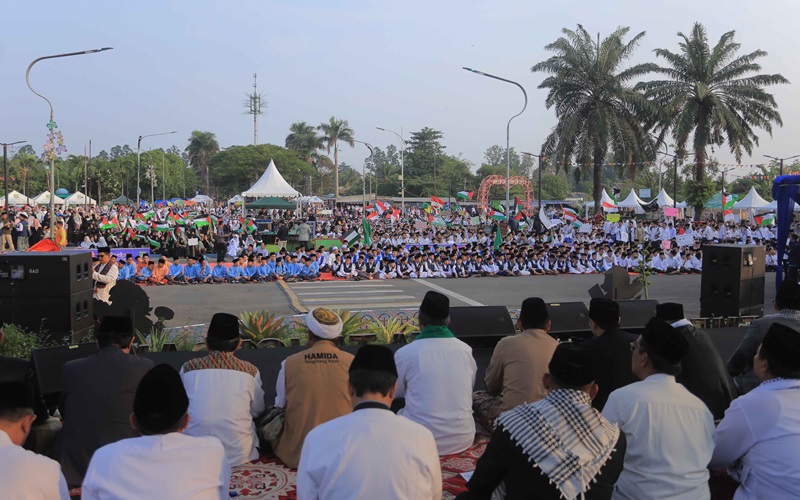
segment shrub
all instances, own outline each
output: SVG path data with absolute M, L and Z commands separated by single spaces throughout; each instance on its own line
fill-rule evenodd
M 284 341 L 294 333 L 294 329 L 292 323 L 284 323 L 284 318 L 266 310 L 251 312 L 245 312 L 240 315 L 239 320 L 240 331 L 256 345 L 262 340 L 269 338 L 274 338 Z
M 5 324 L 3 327 L 4 335 L 4 339 L 0 347 L 0 355 L 17 358 L 30 359 L 32 351 L 42 347 L 38 334 L 29 331 L 19 326 L 11 324 Z

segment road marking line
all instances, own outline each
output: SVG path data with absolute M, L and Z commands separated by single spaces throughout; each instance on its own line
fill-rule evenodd
M 432 284 L 428 280 L 422 279 L 413 279 L 413 281 L 419 283 L 432 289 L 439 292 L 461 301 L 469 305 L 474 306 L 483 306 L 485 305 L 474 300 L 440 286 Z
M 353 297 L 358 303 L 380 301 L 385 301 L 388 297 L 374 296 L 371 297 L 366 296 L 362 297 Z M 303 303 L 314 303 L 330 301 L 336 298 L 332 297 L 320 297 L 316 298 L 301 299 Z M 412 295 L 399 295 L 395 296 L 392 296 L 391 299 L 415 299 L 416 297 Z
M 402 303 L 376 303 L 366 304 L 367 309 L 357 308 L 358 304 L 349 303 L 341 304 L 324 304 L 324 307 L 331 309 L 344 309 L 361 312 L 362 311 L 388 310 L 407 309 L 418 309 L 420 303 L 414 302 L 404 302 Z
M 347 295 L 368 294 L 372 294 L 377 292 L 373 290 L 366 290 L 364 291 L 341 291 L 319 292 L 297 292 L 298 297 L 302 297 L 318 295 Z M 402 290 L 383 290 L 379 292 L 380 294 L 397 293 L 406 293 Z
M 343 281 L 301 281 L 293 282 L 292 285 L 306 286 L 310 285 L 314 285 L 318 286 L 322 285 L 359 286 L 393 286 L 389 283 L 382 282 L 379 280 L 372 280 L 350 281 L 341 280 Z

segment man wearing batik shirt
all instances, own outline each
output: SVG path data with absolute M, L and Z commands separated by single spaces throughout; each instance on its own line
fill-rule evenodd
M 544 386 L 550 391 L 545 398 L 537 402 L 520 405 L 502 414 L 497 421 L 497 427 L 484 453 L 478 461 L 475 472 L 467 484 L 468 491 L 458 496 L 462 500 L 500 498 L 575 499 L 611 499 L 614 484 L 621 473 L 626 447 L 626 437 L 617 426 L 607 421 L 590 403 L 597 391 L 595 361 L 591 351 L 575 344 L 565 343 L 557 347 L 543 377 Z
M 236 357 L 234 353 L 241 345 L 238 320 L 233 314 L 218 313 L 213 316 L 206 339 L 209 356 L 191 360 L 184 364 L 181 370 L 181 376 L 190 400 L 189 410 L 190 420 L 185 434 L 193 436 L 216 436 L 222 443 L 231 466 L 241 465 L 258 457 L 257 437 L 253 418 L 265 410 L 264 394 L 260 374 L 255 366 Z

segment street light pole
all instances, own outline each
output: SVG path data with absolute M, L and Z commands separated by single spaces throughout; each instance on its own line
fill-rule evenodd
M 366 208 L 366 159 L 362 168 L 362 226 L 364 221 Z M 373 147 L 368 143 L 357 140 L 353 141 L 365 145 L 369 149 L 370 153 L 367 159 L 371 159 L 373 155 Z
M 764 156 L 771 159 L 778 161 L 779 161 L 780 167 L 780 175 L 783 175 L 784 161 L 784 160 L 788 160 L 800 157 L 800 155 L 796 155 L 784 158 L 778 158 L 773 156 L 767 155 L 762 155 Z
M 30 83 L 30 72 L 33 66 L 38 62 L 43 60 L 90 54 L 109 50 L 113 47 L 104 47 L 104 48 L 68 53 L 52 55 L 40 57 L 31 62 L 26 71 L 26 82 L 31 92 L 45 100 L 48 104 L 50 109 L 50 120 L 47 126 L 50 131 L 48 138 L 48 146 L 53 148 L 44 152 L 48 156 L 50 161 L 50 191 L 49 220 L 51 238 L 54 242 L 56 238 L 55 231 L 55 206 L 54 202 L 55 192 L 55 159 L 60 152 L 65 151 L 63 147 L 63 139 L 60 138 L 60 133 L 55 132 L 57 126 L 54 120 L 54 113 L 53 106 L 50 100 L 33 89 Z M 56 142 L 60 142 L 57 147 Z
M 137 192 L 136 205 L 137 211 L 140 207 L 140 195 L 141 191 L 140 186 L 140 173 L 141 169 L 140 160 L 140 151 L 142 139 L 144 138 L 163 135 L 168 135 L 177 133 L 177 131 L 172 131 L 170 132 L 166 132 L 153 134 L 141 135 L 138 137 L 137 144 Z M 151 176 L 151 189 L 152 187 L 152 174 Z M 151 192 L 151 200 L 152 198 L 152 190 Z
M 3 156 L 4 178 L 5 204 L 4 205 L 5 209 L 8 210 L 8 177 L 7 154 L 7 150 L 8 146 L 24 143 L 27 141 L 17 141 L 10 143 L 0 143 L 3 148 Z
M 507 124 L 507 152 L 506 165 L 507 169 L 506 176 L 506 207 L 507 221 L 511 219 L 510 198 L 510 125 L 512 120 L 522 114 L 527 107 L 528 99 L 525 89 L 517 82 L 490 74 L 467 67 L 463 67 L 463 69 L 476 74 L 494 79 L 515 85 L 522 91 L 524 98 L 524 104 L 522 110 L 510 118 Z
M 401 174 L 400 178 L 401 182 L 401 212 L 405 215 L 405 210 L 404 205 L 405 201 L 404 176 L 404 158 L 405 142 L 403 136 L 403 130 L 402 126 L 400 134 L 391 130 L 379 127 L 376 127 L 377 129 L 385 132 L 389 132 L 395 135 L 399 138 L 401 146 Z
M 537 195 L 538 199 L 538 207 L 540 211 L 542 208 L 542 176 L 543 160 L 546 158 L 541 154 L 537 155 L 532 153 L 526 152 L 521 152 L 521 154 L 526 155 L 537 158 L 539 163 L 538 170 L 538 191 Z

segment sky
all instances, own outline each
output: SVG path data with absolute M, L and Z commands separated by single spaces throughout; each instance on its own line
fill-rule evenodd
M 760 130 L 760 146 L 742 164 L 762 164 L 763 154 L 784 157 L 800 154 L 797 133 L 800 123 L 800 70 L 795 53 L 800 43 L 800 31 L 781 21 L 798 17 L 800 1 L 706 1 L 564 0 L 554 3 L 531 0 L 458 0 L 386 2 L 382 0 L 158 1 L 121 2 L 40 0 L 36 2 L 10 2 L 0 12 L 0 142 L 27 140 L 40 154 L 47 135 L 48 105 L 25 86 L 25 69 L 36 57 L 110 46 L 113 51 L 38 62 L 31 72 L 31 85 L 53 102 L 55 117 L 70 153 L 80 154 L 91 139 L 93 154 L 124 143 L 135 149 L 138 136 L 176 130 L 177 134 L 143 139 L 142 148 L 186 147 L 192 129 L 215 132 L 221 147 L 253 144 L 253 121 L 241 107 L 256 72 L 267 113 L 259 119 L 259 143 L 283 144 L 291 122 L 305 121 L 315 126 L 332 116 L 349 121 L 357 139 L 384 148 L 400 141 L 376 126 L 408 134 L 427 126 L 443 131 L 446 153 L 461 154 L 479 167 L 485 150 L 494 144 L 505 145 L 506 121 L 522 108 L 523 96 L 518 87 L 463 71 L 464 65 L 519 82 L 528 92 L 527 110 L 511 123 L 511 144 L 518 151 L 536 152 L 555 123 L 554 112 L 545 108 L 545 91 L 536 88 L 545 75 L 530 73 L 530 67 L 550 56 L 544 47 L 559 37 L 562 28 L 580 25 L 602 37 L 620 26 L 629 26 L 632 33 L 647 32 L 632 62 L 658 61 L 652 51 L 658 47 L 678 51 L 678 31 L 688 33 L 696 20 L 706 25 L 712 45 L 726 31 L 735 30 L 743 54 L 760 48 L 770 54 L 761 60 L 763 73 L 782 73 L 792 84 L 772 87 L 785 125 L 770 135 Z M 369 151 L 359 144 L 341 150 L 339 159 L 360 168 Z M 734 157 L 725 149 L 712 153 L 724 163 L 734 163 Z

